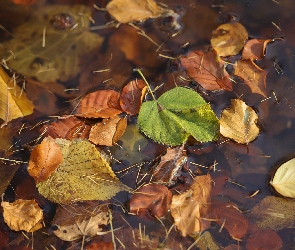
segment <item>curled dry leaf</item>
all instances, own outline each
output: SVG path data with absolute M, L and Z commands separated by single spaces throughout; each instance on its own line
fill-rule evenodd
M 88 118 L 107 118 L 120 114 L 122 111 L 119 102 L 119 93 L 113 90 L 99 90 L 97 91 L 89 94 L 84 97 L 79 104 L 76 116 L 78 116 Z
M 266 97 L 266 78 L 267 72 L 257 66 L 253 61 L 249 60 L 244 60 L 246 61 L 237 61 L 234 65 L 234 74 L 242 78 L 249 87 L 251 89 L 252 93 L 256 93 Z
M 221 117 L 219 121 L 220 123 L 220 133 L 224 136 L 232 139 L 239 143 L 243 144 L 247 144 L 252 141 L 258 136 L 259 132 L 259 128 L 256 123 L 257 123 L 258 116 L 253 109 L 241 100 L 237 99 L 233 99 L 231 102 L 231 107 L 222 111 Z
M 143 211 L 148 211 L 152 214 L 151 215 L 155 216 L 159 218 L 163 216 L 167 213 L 170 208 L 172 198 L 172 194 L 170 190 L 166 187 L 162 185 L 158 184 L 148 184 L 138 189 L 133 195 L 130 201 L 130 212 L 133 213 L 138 214 Z
M 267 230 L 260 230 L 253 232 L 249 238 L 247 239 L 246 248 L 248 250 L 254 250 L 269 249 L 276 250 L 282 249 L 283 243 L 283 242 L 279 235 L 274 231 L 270 229 L 265 229 Z
M 117 142 L 124 133 L 126 129 L 127 125 L 127 117 L 121 118 L 118 116 L 115 117 L 103 119 L 102 123 L 98 123 L 91 128 L 89 136 L 89 140 L 95 144 L 98 145 L 112 146 L 113 144 Z
M 197 176 L 194 181 L 189 190 L 182 194 L 178 195 L 174 195 L 172 198 L 171 210 L 171 214 L 174 219 L 177 229 L 181 231 L 182 236 L 187 236 L 196 233 L 200 233 L 210 227 L 210 222 L 207 220 L 202 219 L 206 218 L 210 211 L 211 203 L 211 198 L 210 194 L 211 190 L 211 179 L 210 175 L 204 175 L 202 176 Z
M 47 137 L 43 139 L 42 143 L 36 146 L 33 150 L 31 154 L 28 166 L 28 171 L 30 175 L 34 178 L 36 183 L 38 183 L 46 180 L 55 170 L 62 162 L 63 160 L 63 156 L 59 146 L 52 137 Z
M 141 105 L 145 94 L 146 92 L 147 87 L 143 80 L 141 79 L 139 80 L 135 79 L 137 80 L 130 81 L 122 90 L 120 98 L 120 105 L 123 111 L 127 113 L 127 114 L 134 115 L 138 114 Z
M 245 42 L 248 37 L 248 35 L 247 31 L 243 25 L 239 23 L 226 23 L 228 24 L 223 24 L 219 26 L 216 30 L 213 31 L 212 35 L 211 44 L 213 48 L 217 53 L 218 55 L 223 56 L 229 56 L 238 54 L 244 46 Z
M 182 56 L 180 59 L 182 65 L 190 78 L 192 78 L 201 85 L 204 89 L 213 91 L 214 90 L 232 90 L 232 83 L 230 79 L 229 75 L 226 71 L 224 62 L 219 59 L 215 51 L 211 51 L 205 53 L 201 51 L 190 51 L 186 56 Z
M 19 199 L 12 203 L 1 201 L 1 205 L 3 209 L 3 215 L 5 223 L 9 226 L 10 229 L 17 231 L 23 230 L 27 232 L 33 232 L 41 228 L 42 226 L 41 222 L 43 221 L 43 211 L 38 205 L 35 200 L 25 200 Z

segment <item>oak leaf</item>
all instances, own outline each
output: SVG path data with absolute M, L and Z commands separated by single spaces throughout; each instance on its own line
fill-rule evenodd
M 220 133 L 224 136 L 232 139 L 239 143 L 243 144 L 247 144 L 252 141 L 258 136 L 259 132 L 259 128 L 256 123 L 257 123 L 258 116 L 253 109 L 241 100 L 237 99 L 231 99 L 231 107 L 222 111 L 221 117 L 219 121 L 220 123 Z
M 204 175 L 202 176 L 197 176 L 194 181 L 189 190 L 179 195 L 173 195 L 172 199 L 171 210 L 171 214 L 174 219 L 174 222 L 177 228 L 177 229 L 181 231 L 182 236 L 190 235 L 196 233 L 200 233 L 210 227 L 210 222 L 202 218 L 206 218 L 210 211 L 211 204 L 211 198 L 210 194 L 211 190 L 211 179 L 210 175 Z
M 43 221 L 43 211 L 38 205 L 35 200 L 25 200 L 19 199 L 12 203 L 1 201 L 1 205 L 3 209 L 3 214 L 4 220 L 10 229 L 17 231 L 23 230 L 29 232 L 33 232 L 41 228 L 42 226 L 41 222 Z
M 225 69 L 225 63 L 219 59 L 215 51 L 204 52 L 200 51 L 191 51 L 185 56 L 180 57 L 181 64 L 184 68 L 190 78 L 192 78 L 201 85 L 204 89 L 213 91 L 216 90 L 232 90 L 232 83 L 230 79 L 229 75 Z

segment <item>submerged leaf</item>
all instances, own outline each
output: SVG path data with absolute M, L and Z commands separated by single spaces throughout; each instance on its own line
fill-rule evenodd
M 218 119 L 207 102 L 197 93 L 189 89 L 181 87 L 177 87 L 166 92 L 157 100 L 144 102 L 141 107 L 138 118 L 138 126 L 141 131 L 156 142 L 169 145 L 179 145 L 186 141 L 189 136 L 191 135 L 197 140 L 201 142 L 207 142 L 216 139 L 218 132 Z
M 259 230 L 252 233 L 251 232 L 251 236 L 247 239 L 246 249 L 248 250 L 252 250 L 271 249 L 282 249 L 283 243 L 282 239 L 280 237 L 277 233 L 270 229 L 265 229 L 267 230 Z

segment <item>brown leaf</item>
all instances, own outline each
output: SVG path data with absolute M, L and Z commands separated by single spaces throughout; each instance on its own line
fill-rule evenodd
M 97 91 L 89 94 L 84 97 L 79 104 L 76 116 L 78 116 L 88 118 L 107 118 L 120 114 L 122 111 L 119 102 L 119 93 L 113 90 L 99 90 Z
M 181 63 L 184 68 L 189 76 L 199 83 L 204 89 L 213 91 L 214 90 L 222 90 L 220 89 L 228 90 L 232 90 L 232 83 L 230 79 L 228 74 L 225 69 L 224 62 L 220 60 L 214 51 L 207 52 L 205 53 L 201 51 L 190 51 L 187 55 L 180 58 Z
M 46 180 L 55 170 L 58 166 L 58 165 L 62 163 L 63 159 L 62 153 L 60 148 L 53 138 L 49 137 L 47 137 L 43 139 L 42 143 L 36 146 L 33 150 L 31 154 L 28 166 L 28 171 L 30 175 L 34 178 L 36 183 L 38 183 Z
M 252 236 L 247 239 L 246 248 L 248 250 L 258 250 L 265 249 L 278 250 L 282 248 L 283 244 L 282 240 L 278 234 L 274 231 L 270 229 L 265 229 L 267 230 L 260 230 L 252 233 L 251 235 Z
M 127 113 L 127 114 L 134 115 L 138 114 L 141 105 L 145 94 L 146 92 L 147 87 L 143 80 L 141 79 L 139 80 L 135 79 L 137 80 L 130 81 L 123 89 L 120 96 L 120 105 L 123 111 Z
M 152 214 L 151 215 L 155 216 L 159 218 L 163 216 L 167 213 L 170 208 L 171 203 L 172 195 L 171 191 L 166 187 L 162 185 L 158 184 L 148 184 L 138 189 L 133 195 L 130 201 L 130 212 L 133 213 L 138 214 L 144 211 L 148 211 Z
M 157 5 L 157 3 L 153 0 L 131 0 L 133 1 L 127 0 L 112 0 L 106 7 L 107 11 L 118 21 L 121 23 L 128 23 L 136 21 L 143 21 L 150 18 L 155 18 L 159 17 L 162 13 L 163 9 Z
M 197 176 L 194 181 L 189 190 L 184 193 L 180 195 L 174 195 L 172 199 L 171 210 L 171 214 L 174 219 L 175 224 L 177 229 L 181 231 L 182 236 L 190 235 L 196 233 L 200 233 L 210 227 L 210 222 L 207 220 L 203 220 L 208 214 L 210 209 L 210 205 L 211 179 L 210 175 L 204 175 L 202 176 Z
M 69 130 L 67 135 L 65 139 L 72 140 L 77 138 L 84 139 L 89 137 L 90 129 L 91 131 L 91 126 L 84 123 L 86 122 L 83 121 L 81 121 Z
M 243 25 L 239 23 L 226 23 L 228 24 L 223 24 L 221 25 L 215 30 L 212 33 L 211 45 L 218 55 L 223 56 L 229 56 L 238 54 L 244 46 L 245 42 L 248 37 L 248 35 L 247 31 Z
M 244 60 L 246 61 L 237 61 L 235 65 L 234 66 L 235 71 L 234 74 L 242 78 L 245 82 L 250 88 L 252 92 L 253 93 L 257 93 L 265 97 L 266 97 L 266 78 L 267 72 L 257 66 L 253 61 L 249 60 Z
M 113 250 L 114 248 L 114 246 L 112 242 L 109 242 L 101 241 L 97 243 L 96 242 L 92 242 L 92 243 L 86 245 L 85 248 L 88 250 Z
M 41 221 L 43 220 L 43 211 L 38 205 L 35 200 L 25 200 L 19 199 L 12 203 L 1 201 L 1 205 L 3 208 L 3 214 L 4 220 L 9 227 L 13 230 L 18 231 L 23 230 L 27 232 L 34 232 L 42 227 Z
M 89 140 L 95 144 L 98 145 L 113 146 L 113 144 L 117 142 L 124 133 L 127 126 L 127 120 L 125 116 L 125 118 L 121 118 L 118 116 L 114 117 L 105 119 L 100 123 L 98 123 L 91 128 L 89 136 Z
M 252 40 L 248 40 L 248 41 L 244 47 L 242 54 L 242 59 L 245 60 L 249 59 L 252 60 L 262 59 L 264 56 L 266 45 L 266 44 L 272 40 L 268 39 L 267 40 L 261 39 L 250 39 Z
M 216 218 L 217 219 L 216 223 L 223 227 L 227 229 L 232 238 L 236 239 L 240 239 L 246 234 L 248 227 L 248 220 L 244 214 L 240 211 L 234 203 L 226 203 L 215 201 L 213 201 L 211 206 L 211 210 L 212 216 Z

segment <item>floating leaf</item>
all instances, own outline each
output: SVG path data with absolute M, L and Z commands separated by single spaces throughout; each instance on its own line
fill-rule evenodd
M 279 194 L 286 197 L 295 198 L 295 158 L 294 158 L 290 160 L 281 165 L 276 171 L 272 180 L 270 183 Z
M 223 110 L 221 116 L 220 121 L 220 133 L 224 136 L 232 139 L 239 143 L 243 144 L 247 144 L 252 141 L 258 136 L 259 132 L 259 128 L 256 123 L 257 123 L 258 116 L 253 109 L 241 100 L 237 99 L 233 99 L 231 102 L 231 108 Z
M 4 122 L 2 126 L 7 124 L 10 121 L 17 118 L 32 114 L 34 107 L 31 101 L 27 99 L 26 95 L 16 83 L 15 78 L 11 78 L 6 74 L 0 65 L 0 117 Z
M 267 72 L 257 66 L 253 61 L 249 60 L 244 60 L 246 61 L 238 61 L 234 64 L 234 68 L 235 70 L 234 74 L 242 78 L 245 82 L 250 88 L 252 92 L 253 93 L 257 93 L 265 97 L 266 97 L 266 89 L 265 91 L 266 85 L 266 78 Z
M 88 141 L 80 139 L 76 139 L 71 141 L 58 138 L 55 140 L 62 152 L 63 160 L 56 170 L 51 174 L 47 180 L 36 185 L 41 195 L 53 202 L 62 204 L 66 204 L 82 200 L 105 200 L 110 198 L 122 190 L 130 191 L 132 190 L 120 182 L 115 175 L 107 162 L 93 144 Z
M 1 201 L 1 205 L 3 209 L 3 216 L 6 223 L 12 230 L 19 231 L 23 230 L 27 232 L 33 232 L 41 228 L 42 226 L 41 222 L 43 221 L 43 211 L 38 205 L 35 200 L 25 200 L 19 199 L 12 203 Z
M 185 236 L 196 233 L 200 233 L 210 227 L 210 221 L 203 219 L 209 214 L 210 210 L 211 196 L 210 197 L 211 187 L 211 179 L 210 175 L 204 175 L 202 176 L 197 176 L 194 181 L 189 190 L 182 194 L 178 195 L 174 195 L 172 198 L 171 210 L 171 214 L 174 219 L 174 222 L 177 228 L 177 229 L 181 231 L 182 236 Z
M 239 53 L 244 46 L 245 42 L 248 37 L 248 35 L 247 31 L 243 25 L 239 23 L 226 23 L 228 24 L 223 24 L 219 26 L 216 30 L 213 31 L 212 35 L 211 44 L 213 48 L 217 53 L 218 55 L 222 56 L 226 56 L 235 55 Z
M 179 145 L 186 141 L 191 134 L 197 141 L 204 142 L 215 140 L 218 134 L 218 120 L 215 115 L 210 106 L 199 94 L 189 89 L 181 87 L 177 87 L 166 92 L 157 100 L 144 102 L 141 107 L 138 118 L 138 126 L 141 131 L 156 142 L 169 145 Z
M 232 83 L 230 79 L 229 74 L 226 72 L 224 62 L 219 59 L 215 51 L 211 51 L 205 53 L 201 51 L 191 51 L 185 56 L 179 57 L 182 65 L 186 71 L 189 77 L 193 78 L 197 82 L 206 90 L 222 90 L 220 89 L 228 90 L 232 90 Z

